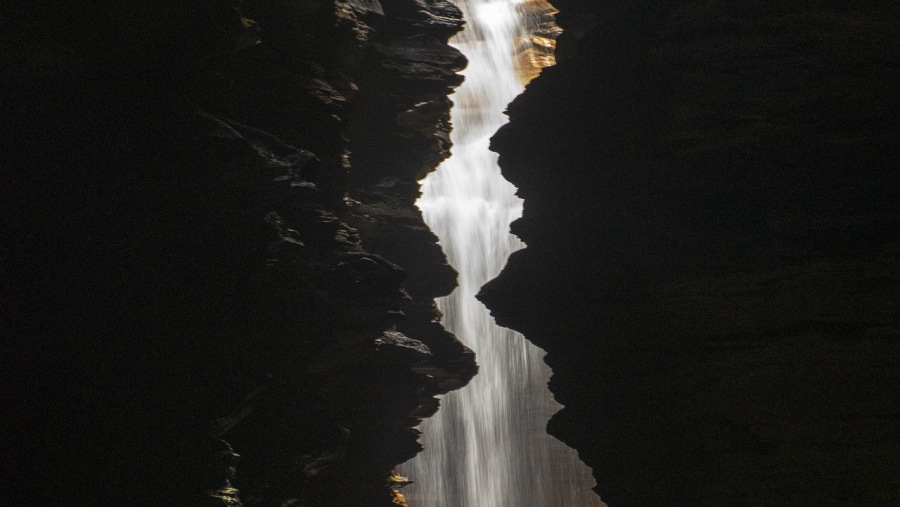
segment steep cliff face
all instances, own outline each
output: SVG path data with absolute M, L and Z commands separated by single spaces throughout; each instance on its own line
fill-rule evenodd
M 898 75 L 900 12 L 892 2 L 810 2 L 780 6 L 769 2 L 593 2 L 557 0 L 558 22 L 565 30 L 557 51 L 559 65 L 546 70 L 510 108 L 511 123 L 492 140 L 505 174 L 525 199 L 525 216 L 511 227 L 529 246 L 512 257 L 503 273 L 480 294 L 501 323 L 514 327 L 545 349 L 554 372 L 551 388 L 566 408 L 551 420 L 550 431 L 575 447 L 596 473 L 600 495 L 611 505 L 893 505 L 900 501 L 900 427 L 897 388 L 900 377 L 900 281 L 898 193 Z
M 0 379 L 4 413 L 0 441 L 0 469 L 8 480 L 1 502 L 10 505 L 398 505 L 403 498 L 391 489 L 391 468 L 418 452 L 414 426 L 437 407 L 432 395 L 463 386 L 476 370 L 471 352 L 438 325 L 432 299 L 453 289 L 454 275 L 414 207 L 415 177 L 429 172 L 447 153 L 447 100 L 465 60 L 445 43 L 462 25 L 458 10 L 445 1 L 363 0 L 282 2 L 249 1 L 77 3 L 21 2 L 11 7 L 12 24 L 0 44 L 4 68 L 2 87 L 10 111 L 4 118 L 2 301 L 4 335 Z M 363 150 L 381 135 L 404 140 L 387 154 Z M 400 97 L 388 110 L 375 110 L 391 92 Z M 351 161 L 349 146 L 361 146 Z M 403 165 L 402 175 L 388 170 Z

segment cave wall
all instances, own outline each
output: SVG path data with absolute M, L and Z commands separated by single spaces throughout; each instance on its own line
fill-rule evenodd
M 2 339 L 0 457 L 3 505 L 279 505 L 354 506 L 403 505 L 392 468 L 420 450 L 414 425 L 437 410 L 435 395 L 463 386 L 475 372 L 474 354 L 438 325 L 433 299 L 452 291 L 456 277 L 414 206 L 417 180 L 448 155 L 448 96 L 466 60 L 445 42 L 462 27 L 459 10 L 443 0 L 210 0 L 197 2 L 14 2 L 5 12 L 11 24 L 0 38 L 3 95 L 2 248 Z M 382 140 L 393 142 L 389 150 L 375 149 Z
M 603 2 L 557 0 L 558 22 L 565 31 L 558 43 L 558 65 L 545 70 L 509 108 L 510 123 L 492 138 L 504 173 L 525 200 L 524 217 L 510 226 L 528 245 L 480 295 L 498 319 L 548 351 L 546 360 L 555 371 L 550 388 L 565 408 L 550 421 L 549 431 L 577 449 L 596 474 L 600 496 L 612 506 L 897 505 L 900 501 L 900 433 L 897 388 L 900 383 L 900 239 L 898 141 L 900 86 L 900 11 L 892 1 L 844 2 L 683 1 Z

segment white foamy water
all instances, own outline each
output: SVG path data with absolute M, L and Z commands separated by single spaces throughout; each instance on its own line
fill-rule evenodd
M 403 490 L 411 507 L 598 507 L 604 504 L 591 490 L 596 482 L 573 450 L 546 434 L 546 422 L 560 407 L 546 387 L 551 371 L 543 362 L 543 351 L 525 340 L 520 334 L 498 327 L 475 295 L 481 286 L 499 273 L 509 255 L 524 245 L 508 232 L 510 222 L 521 216 L 522 203 L 511 184 L 504 180 L 497 165 L 497 155 L 488 150 L 489 139 L 507 119 L 503 112 L 510 101 L 523 90 L 515 69 L 514 44 L 524 34 L 524 21 L 517 7 L 525 0 L 455 0 L 468 21 L 467 29 L 450 42 L 469 58 L 465 82 L 453 98 L 453 155 L 423 182 L 423 194 L 418 203 L 430 228 L 437 234 L 452 265 L 459 271 L 459 287 L 453 294 L 437 301 L 444 315 L 444 325 L 476 352 L 481 371 L 468 386 L 443 397 L 440 411 L 421 425 L 425 450 L 399 470 L 416 482 Z

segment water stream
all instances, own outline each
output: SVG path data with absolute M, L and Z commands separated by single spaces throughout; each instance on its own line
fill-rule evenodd
M 495 325 L 487 310 L 474 298 L 480 287 L 499 273 L 509 254 L 524 245 L 508 232 L 509 224 L 522 213 L 522 202 L 515 195 L 515 188 L 501 176 L 496 155 L 488 150 L 489 139 L 506 120 L 503 110 L 524 87 L 517 77 L 514 43 L 526 35 L 521 5 L 527 0 L 455 0 L 469 22 L 465 31 L 450 41 L 470 59 L 465 82 L 453 97 L 453 155 L 423 182 L 423 194 L 418 203 L 430 228 L 437 234 L 452 265 L 459 271 L 459 287 L 453 294 L 437 301 L 444 315 L 444 325 L 476 352 L 481 371 L 468 386 L 443 397 L 440 411 L 421 425 L 425 450 L 399 470 L 416 482 L 403 490 L 410 507 L 598 507 L 604 505 L 591 489 L 596 483 L 575 452 L 544 431 L 550 416 L 560 408 L 546 387 L 551 372 L 543 361 L 544 352 L 528 342 L 519 334 Z

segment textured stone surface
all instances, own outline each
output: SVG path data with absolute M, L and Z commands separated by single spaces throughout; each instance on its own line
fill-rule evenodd
M 428 228 L 415 204 L 419 194 L 419 180 L 450 155 L 449 110 L 452 104 L 446 96 L 463 80 L 456 72 L 464 68 L 467 60 L 458 50 L 446 45 L 448 38 L 462 27 L 459 10 L 448 2 L 385 2 L 386 13 L 398 12 L 397 16 L 390 18 L 379 41 L 370 48 L 358 79 L 360 90 L 351 119 L 350 131 L 353 171 L 350 183 L 347 221 L 360 232 L 364 247 L 404 266 L 411 277 L 403 286 L 411 297 L 403 307 L 404 318 L 396 328 L 410 336 L 421 336 L 434 357 L 414 369 L 426 378 L 420 394 L 427 396 L 462 387 L 476 370 L 474 353 L 449 334 L 438 322 L 434 298 L 447 295 L 456 287 L 456 272 L 447 262 L 434 235 Z M 437 401 L 432 399 L 417 412 L 420 417 L 430 416 L 437 408 Z
M 0 76 L 9 111 L 0 131 L 8 149 L 2 173 L 2 316 L 0 470 L 5 479 L 4 505 L 273 505 L 362 506 L 395 505 L 391 469 L 420 450 L 413 426 L 436 409 L 434 395 L 462 386 L 476 370 L 471 352 L 438 325 L 432 298 L 452 290 L 454 275 L 412 203 L 418 187 L 407 177 L 404 192 L 382 215 L 396 216 L 373 229 L 349 226 L 358 216 L 348 211 L 349 174 L 375 167 L 359 154 L 351 167 L 349 146 L 372 133 L 348 127 L 359 88 L 354 75 L 396 84 L 395 75 L 382 76 L 373 47 L 398 56 L 404 82 L 425 81 L 421 90 L 401 90 L 410 104 L 429 103 L 376 135 L 416 135 L 398 155 L 409 172 L 428 172 L 445 154 L 446 128 L 437 119 L 445 118 L 461 57 L 442 43 L 462 21 L 442 2 L 309 1 L 248 1 L 240 2 L 123 2 L 101 7 L 89 2 L 12 4 L 0 51 L 3 65 L 18 71 Z M 392 241 L 383 254 L 364 247 L 373 233 Z M 384 199 L 355 195 L 354 206 L 384 209 Z M 403 43 L 393 43 L 398 26 L 404 28 Z M 411 270 L 397 264 L 414 258 Z
M 505 173 L 525 199 L 524 217 L 511 227 L 529 246 L 513 256 L 503 274 L 483 289 L 482 296 L 500 322 L 518 329 L 548 351 L 547 362 L 555 369 L 551 389 L 566 408 L 551 420 L 550 431 L 578 449 L 597 477 L 599 493 L 611 505 L 893 505 L 899 502 L 900 432 L 896 391 L 900 377 L 900 264 L 898 260 L 898 114 L 897 32 L 900 13 L 891 2 L 775 4 L 759 2 L 592 2 L 557 0 L 558 21 L 566 31 L 558 45 L 559 66 L 546 70 L 510 108 L 511 123 L 492 140 Z

